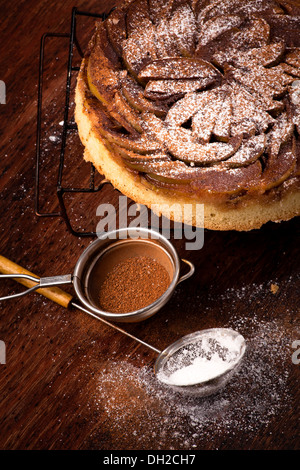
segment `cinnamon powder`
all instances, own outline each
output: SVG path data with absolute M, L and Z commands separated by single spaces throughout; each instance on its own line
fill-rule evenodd
M 99 298 L 100 308 L 105 311 L 115 313 L 126 313 L 140 309 L 149 305 L 159 298 L 166 290 L 170 284 L 170 278 L 167 269 L 154 259 L 146 256 L 138 256 L 134 257 L 130 257 L 114 266 L 114 267 L 107 275 L 100 288 Z

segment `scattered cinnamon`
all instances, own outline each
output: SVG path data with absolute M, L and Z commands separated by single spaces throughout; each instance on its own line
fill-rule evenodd
M 125 313 L 134 311 L 140 309 L 149 305 L 159 298 L 166 290 L 170 284 L 170 277 L 166 269 L 153 258 L 144 256 L 131 257 L 117 264 L 107 275 L 100 289 L 99 298 L 100 308 L 105 311 L 115 313 Z

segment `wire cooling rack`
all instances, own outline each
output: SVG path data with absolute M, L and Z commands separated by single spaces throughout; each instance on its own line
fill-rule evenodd
M 72 9 L 70 33 L 46 33 L 41 37 L 39 64 L 38 98 L 37 113 L 36 152 L 35 187 L 35 195 L 34 200 L 35 208 L 35 212 L 38 217 L 59 217 L 63 218 L 68 229 L 73 235 L 80 237 L 91 237 L 96 236 L 96 232 L 77 230 L 73 228 L 68 212 L 65 200 L 65 194 L 86 193 L 98 193 L 103 188 L 105 184 L 111 184 L 108 180 L 102 179 L 99 184 L 95 184 L 95 167 L 91 164 L 89 180 L 87 187 L 80 188 L 63 184 L 63 179 L 65 168 L 65 155 L 67 142 L 74 133 L 77 133 L 77 125 L 70 117 L 70 97 L 71 81 L 75 74 L 79 72 L 79 67 L 73 65 L 74 50 L 76 49 L 80 57 L 83 58 L 83 51 L 77 36 L 77 21 L 79 17 L 86 17 L 103 20 L 107 17 L 109 13 L 98 14 L 80 11 L 76 8 Z M 61 118 L 62 125 L 61 138 L 61 142 L 56 185 L 56 193 L 59 205 L 59 210 L 55 211 L 46 211 L 41 209 L 41 191 L 42 183 L 40 175 L 43 163 L 41 158 L 42 150 L 42 129 L 41 122 L 42 118 L 43 96 L 43 89 L 45 69 L 44 65 L 45 61 L 45 42 L 52 38 L 60 39 L 65 38 L 69 38 L 69 48 L 67 64 L 67 74 L 65 92 L 65 101 L 63 115 Z

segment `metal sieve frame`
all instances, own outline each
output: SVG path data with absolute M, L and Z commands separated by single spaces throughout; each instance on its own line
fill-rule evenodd
M 180 338 L 171 344 L 160 353 L 157 358 L 154 365 L 154 372 L 156 376 L 159 376 L 165 365 L 171 356 L 185 346 L 194 343 L 200 338 L 213 332 L 213 334 L 218 332 L 222 334 L 228 334 L 235 338 L 241 337 L 241 343 L 238 356 L 237 357 L 228 368 L 225 373 L 218 374 L 213 378 L 200 383 L 201 384 L 181 385 L 176 385 L 164 380 L 160 379 L 162 383 L 172 388 L 175 392 L 179 392 L 190 396 L 205 397 L 218 393 L 227 383 L 238 370 L 240 368 L 246 352 L 246 342 L 244 337 L 238 332 L 230 328 L 212 328 L 210 329 L 201 330 L 189 334 Z
M 189 262 L 190 268 L 189 273 L 179 278 L 180 270 L 180 260 L 174 246 L 165 237 L 155 230 L 142 228 L 127 228 L 129 227 L 105 233 L 86 248 L 80 257 L 75 266 L 73 273 L 73 286 L 77 296 L 81 303 L 95 314 L 112 321 L 125 322 L 137 322 L 148 318 L 153 315 L 168 302 L 177 284 L 191 276 L 194 271 L 193 265 Z M 136 240 L 137 238 L 158 241 L 162 247 L 170 256 L 174 264 L 174 274 L 171 282 L 164 294 L 151 304 L 141 309 L 125 313 L 117 313 L 107 312 L 93 306 L 87 297 L 86 292 L 90 273 L 93 265 L 102 253 L 105 248 L 109 249 L 109 245 L 113 246 L 115 240 L 129 239 Z

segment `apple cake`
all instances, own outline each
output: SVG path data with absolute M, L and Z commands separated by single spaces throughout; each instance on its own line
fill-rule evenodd
M 84 157 L 122 193 L 133 200 L 177 221 L 197 225 L 196 208 L 204 203 L 204 227 L 213 230 L 248 230 L 259 228 L 268 221 L 280 222 L 300 215 L 299 185 L 300 153 L 300 0 L 169 0 L 130 0 L 112 10 L 106 19 L 97 23 L 81 66 L 77 81 L 75 117 L 80 138 L 85 148 Z M 192 204 L 194 211 L 190 221 L 182 220 L 184 204 Z M 176 207 L 172 214 L 163 212 L 170 206 Z

